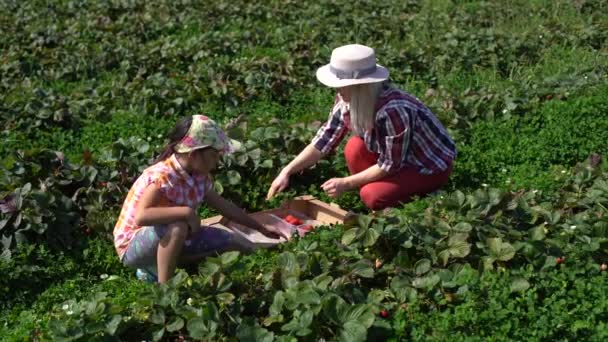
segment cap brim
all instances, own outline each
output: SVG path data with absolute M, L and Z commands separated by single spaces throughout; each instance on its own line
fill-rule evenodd
M 336 88 L 359 84 L 375 83 L 384 81 L 389 78 L 389 70 L 382 66 L 377 64 L 375 72 L 363 78 L 355 79 L 341 79 L 331 72 L 329 64 L 319 68 L 316 73 L 317 79 L 323 84 L 329 87 Z

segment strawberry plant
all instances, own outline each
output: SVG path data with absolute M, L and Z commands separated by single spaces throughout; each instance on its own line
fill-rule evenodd
M 372 5 L 342 1 L 311 3 L 288 1 L 253 2 L 216 0 L 79 2 L 39 1 L 7 1 L 0 3 L 0 179 L 0 267 L 3 271 L 0 334 L 7 340 L 280 340 L 531 340 L 606 340 L 604 288 L 608 253 L 606 142 L 607 23 L 604 0 L 517 3 L 386 1 Z M 268 203 L 264 198 L 274 176 L 307 144 L 327 117 L 335 91 L 320 87 L 313 72 L 328 61 L 333 47 L 356 41 L 376 48 L 379 63 L 391 70 L 391 82 L 427 103 L 454 137 L 459 152 L 449 184 L 434 194 L 383 212 L 368 212 L 355 190 L 334 201 L 359 214 L 357 221 L 338 227 L 320 227 L 281 246 L 247 255 L 222 254 L 185 268 L 166 286 L 139 283 L 116 257 L 110 235 L 124 197 L 135 178 L 160 153 L 166 133 L 180 116 L 205 113 L 225 124 L 231 135 L 245 143 L 243 151 L 223 157 L 214 181 L 218 192 L 250 211 L 273 208 L 295 195 L 309 194 L 327 202 L 333 201 L 318 186 L 326 179 L 348 175 L 342 146 L 313 168 L 292 176 L 289 189 Z M 207 217 L 212 211 L 203 205 L 199 214 Z

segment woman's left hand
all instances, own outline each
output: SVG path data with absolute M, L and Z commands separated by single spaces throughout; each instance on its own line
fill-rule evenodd
M 345 178 L 332 178 L 321 185 L 322 188 L 326 193 L 329 197 L 335 198 L 339 196 L 344 192 L 350 189 L 347 182 L 346 182 Z

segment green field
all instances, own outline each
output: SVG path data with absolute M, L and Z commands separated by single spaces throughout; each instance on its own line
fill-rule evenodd
M 3 341 L 235 340 L 254 341 L 461 340 L 602 341 L 608 339 L 608 168 L 604 158 L 608 152 L 608 0 L 401 1 L 259 1 L 195 0 L 17 1 L 0 1 L 0 272 L 0 336 Z M 134 177 L 151 162 L 165 144 L 164 136 L 181 116 L 205 113 L 230 129 L 231 134 L 245 142 L 245 152 L 224 158 L 216 176 L 216 187 L 224 196 L 250 211 L 269 209 L 294 196 L 308 194 L 330 202 L 320 188 L 323 180 L 348 173 L 341 151 L 292 179 L 291 189 L 268 203 L 263 198 L 277 172 L 312 139 L 320 122 L 326 120 L 334 94 L 315 79 L 315 70 L 328 62 L 333 47 L 356 42 L 374 47 L 380 63 L 390 69 L 392 82 L 426 102 L 452 134 L 459 150 L 451 180 L 443 191 L 380 214 L 369 213 L 354 192 L 335 201 L 360 215 L 357 224 L 325 228 L 277 248 L 244 255 L 228 253 L 181 272 L 167 285 L 143 284 L 118 260 L 111 239 L 118 212 Z M 202 218 L 214 213 L 203 205 Z

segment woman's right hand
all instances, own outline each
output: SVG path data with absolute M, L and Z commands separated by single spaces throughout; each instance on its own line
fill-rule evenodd
M 273 181 L 267 194 L 266 200 L 270 200 L 277 193 L 282 191 L 289 186 L 289 174 L 283 170 Z

